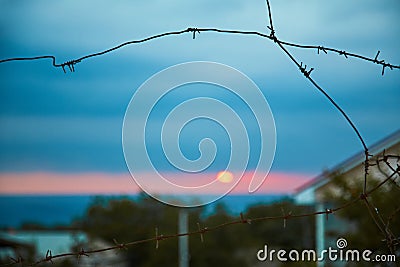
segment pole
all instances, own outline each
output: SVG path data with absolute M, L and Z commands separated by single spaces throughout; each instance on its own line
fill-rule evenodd
M 326 249 L 325 248 L 325 218 L 322 214 L 316 216 L 316 246 L 317 256 L 319 257 L 321 254 L 322 250 Z M 320 211 L 324 209 L 324 204 L 320 203 L 316 205 L 316 211 Z M 325 266 L 325 259 L 322 261 L 318 261 L 317 264 L 318 267 L 321 267 Z
M 188 237 L 187 235 L 185 236 L 180 236 L 179 239 L 179 267 L 187 267 L 189 266 L 189 262 L 188 241 Z M 181 208 L 179 212 L 179 233 L 187 233 L 188 231 L 188 214 L 185 208 Z

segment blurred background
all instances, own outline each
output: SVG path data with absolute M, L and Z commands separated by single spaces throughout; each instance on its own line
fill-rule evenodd
M 49 248 L 53 254 L 114 245 L 114 239 L 121 243 L 154 237 L 156 226 L 162 234 L 177 233 L 180 216 L 189 216 L 185 220 L 190 231 L 198 230 L 197 222 L 203 227 L 238 219 L 241 211 L 246 217 L 279 216 L 289 212 L 306 213 L 347 201 L 345 192 L 359 192 L 346 182 L 346 173 L 362 168 L 361 145 L 355 134 L 337 110 L 316 90 L 273 42 L 259 37 L 201 32 L 194 41 L 191 33 L 163 38 L 140 44 L 128 46 L 105 55 L 89 59 L 75 65 L 75 73 L 52 67 L 50 60 L 10 62 L 0 64 L 0 218 L 2 251 L 0 255 L 6 264 L 10 257 L 34 260 L 44 256 Z M 158 72 L 170 66 L 189 61 L 214 61 L 234 67 L 252 79 L 261 90 L 269 104 L 275 120 L 277 136 L 275 159 L 267 179 L 256 194 L 248 194 L 243 185 L 220 200 L 204 207 L 184 210 L 162 204 L 144 195 L 132 179 L 124 161 L 121 138 L 124 115 L 130 99 L 141 84 Z M 106 1 L 2 1 L 0 12 L 0 59 L 55 54 L 59 63 L 104 50 L 126 41 L 139 39 L 165 32 L 197 27 L 257 31 L 269 34 L 266 1 L 124 1 L 112 2 Z M 309 1 L 270 1 L 276 34 L 281 40 L 336 48 L 373 58 L 380 49 L 379 58 L 396 65 L 400 62 L 400 5 L 398 1 Z M 387 148 L 398 154 L 400 81 L 398 70 L 385 69 L 385 75 L 379 65 L 330 53 L 288 48 L 298 60 L 315 69 L 311 75 L 341 106 L 359 129 L 368 146 L 373 146 L 375 155 Z M 284 228 L 282 220 L 261 222 L 243 226 L 237 225 L 204 235 L 204 242 L 197 236 L 189 237 L 188 263 L 193 266 L 225 264 L 229 266 L 254 266 L 259 263 L 254 255 L 267 244 L 277 248 L 312 248 L 329 244 L 329 233 L 335 241 L 339 234 L 313 217 L 289 220 Z M 156 251 L 154 242 L 132 247 L 117 254 L 113 251 L 83 259 L 79 265 L 106 266 L 106 258 L 116 266 L 177 266 L 179 261 L 178 239 L 162 240 Z M 181 137 L 182 150 L 189 159 L 198 157 L 198 141 L 192 134 L 200 132 L 202 137 L 213 137 L 223 156 L 229 149 L 223 131 L 205 122 L 192 125 Z M 349 243 L 362 247 L 370 246 L 376 253 L 388 249 L 380 243 L 379 229 L 372 223 L 366 231 L 377 231 L 368 241 L 356 221 L 371 221 L 350 211 L 342 214 L 343 219 L 353 220 L 347 236 Z M 375 201 L 387 208 L 385 218 L 399 219 L 394 206 L 383 204 L 395 202 L 397 186 L 393 185 Z M 208 179 L 216 179 L 227 161 L 222 158 L 203 174 Z M 232 101 L 230 97 L 207 88 L 202 94 Z M 178 95 L 169 97 L 172 104 L 183 97 L 192 97 L 193 93 L 184 90 Z M 340 194 L 332 195 L 325 186 L 334 182 L 340 186 Z M 75 257 L 55 262 L 61 265 L 72 266 L 77 264 Z M 149 144 L 150 153 L 155 149 L 156 142 Z M 160 112 L 171 109 L 170 105 L 164 105 Z M 309 200 L 309 187 L 315 199 Z M 377 171 L 376 180 L 384 176 Z M 182 173 L 176 172 L 176 176 L 185 177 Z

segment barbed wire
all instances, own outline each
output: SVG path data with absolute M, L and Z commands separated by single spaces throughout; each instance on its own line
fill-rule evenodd
M 400 174 L 400 166 L 398 162 L 395 169 L 387 159 L 394 158 L 400 161 L 400 156 L 396 155 L 386 155 L 383 152 L 382 157 L 377 157 L 376 164 L 380 168 L 379 164 L 384 162 L 391 172 L 391 174 L 387 174 L 385 179 L 371 189 L 367 189 L 367 180 L 369 173 L 370 159 L 373 155 L 369 154 L 368 148 L 360 132 L 348 115 L 336 102 L 311 76 L 311 74 L 314 68 L 307 69 L 307 65 L 300 62 L 286 49 L 286 46 L 302 49 L 313 49 L 317 50 L 317 54 L 332 52 L 347 58 L 351 57 L 356 58 L 382 66 L 382 74 L 383 76 L 386 68 L 392 69 L 400 69 L 400 65 L 394 65 L 379 59 L 380 51 L 372 58 L 357 54 L 348 52 L 334 48 L 314 45 L 305 45 L 283 41 L 278 38 L 274 29 L 271 9 L 269 0 L 266 0 L 267 7 L 270 33 L 268 34 L 254 31 L 229 30 L 214 28 L 188 28 L 184 30 L 167 32 L 155 35 L 142 39 L 125 42 L 106 50 L 88 55 L 62 63 L 57 63 L 56 57 L 52 55 L 39 56 L 33 57 L 21 57 L 2 59 L 0 63 L 16 61 L 23 61 L 47 59 L 51 59 L 53 67 L 62 68 L 65 74 L 67 66 L 71 73 L 75 71 L 75 65 L 87 59 L 100 56 L 117 50 L 125 46 L 146 42 L 160 38 L 188 33 L 192 33 L 192 38 L 195 39 L 197 34 L 204 32 L 212 32 L 230 34 L 253 35 L 268 39 L 274 42 L 293 63 L 297 66 L 299 70 L 312 85 L 327 98 L 330 103 L 338 110 L 352 128 L 362 145 L 365 154 L 363 188 L 362 192 L 360 196 L 338 207 L 310 213 L 301 214 L 285 213 L 283 210 L 283 215 L 279 216 L 269 216 L 254 218 L 246 218 L 240 212 L 240 219 L 226 222 L 210 227 L 205 227 L 201 228 L 198 222 L 198 230 L 189 232 L 164 235 L 158 234 L 158 228 L 155 229 L 155 236 L 151 238 L 134 241 L 126 243 L 119 243 L 114 239 L 115 246 L 92 250 L 84 250 L 83 248 L 79 251 L 53 255 L 50 249 L 43 258 L 25 266 L 35 266 L 45 262 L 53 262 L 54 259 L 73 256 L 77 257 L 88 256 L 91 254 L 120 249 L 124 249 L 128 247 L 140 244 L 152 242 L 156 242 L 156 250 L 159 246 L 159 243 L 163 240 L 185 236 L 200 235 L 201 241 L 204 241 L 204 234 L 224 228 L 232 225 L 247 224 L 254 222 L 273 220 L 283 220 L 284 227 L 286 227 L 286 221 L 290 219 L 314 216 L 323 215 L 328 219 L 329 215 L 353 205 L 360 201 L 364 202 L 371 218 L 383 235 L 390 251 L 394 254 L 395 246 L 399 244 L 399 239 L 390 230 L 390 222 L 399 211 L 400 207 L 395 210 L 388 219 L 386 223 L 377 209 L 369 198 L 375 191 L 389 181 L 398 184 L 394 181 Z M 11 258 L 11 262 L 3 266 L 8 266 L 24 263 L 24 258 L 20 257 L 16 259 Z
M 364 190 L 365 190 L 369 164 L 369 155 L 367 146 L 359 131 L 348 115 L 344 111 L 322 87 L 317 84 L 315 80 L 311 78 L 311 72 L 315 69 L 313 68 L 307 69 L 307 65 L 303 65 L 302 61 L 300 64 L 284 46 L 289 46 L 301 49 L 315 49 L 319 55 L 322 50 L 326 55 L 329 51 L 347 57 L 353 57 L 377 64 L 382 66 L 382 75 L 384 75 L 385 68 L 388 67 L 392 70 L 395 69 L 400 69 L 400 65 L 391 64 L 379 59 L 380 49 L 373 59 L 362 55 L 319 45 L 305 45 L 283 41 L 277 38 L 272 22 L 272 14 L 269 1 L 266 0 L 267 5 L 269 24 L 267 27 L 270 31 L 270 35 L 256 31 L 229 30 L 214 28 L 192 28 L 190 27 L 184 30 L 167 32 L 151 36 L 143 39 L 128 41 L 103 51 L 86 55 L 79 58 L 67 61 L 63 63 L 56 63 L 56 56 L 50 55 L 31 57 L 23 57 L 9 58 L 0 60 L 0 63 L 4 63 L 14 61 L 25 61 L 45 59 L 52 59 L 52 65 L 55 67 L 61 67 L 66 74 L 66 67 L 68 67 L 71 72 L 75 72 L 75 65 L 87 59 L 100 56 L 114 51 L 126 46 L 150 41 L 168 36 L 179 35 L 186 33 L 192 33 L 195 40 L 196 34 L 200 34 L 202 32 L 213 32 L 229 34 L 254 35 L 268 39 L 278 44 L 280 48 L 292 61 L 312 84 L 316 88 L 327 98 L 342 115 L 349 124 L 362 144 L 365 155 L 365 169 Z
M 82 249 L 79 251 L 52 255 L 51 249 L 47 251 L 44 257 L 32 263 L 28 263 L 22 266 L 36 266 L 42 263 L 51 262 L 55 259 L 69 257 L 77 257 L 78 261 L 83 256 L 88 257 L 92 254 L 115 250 L 127 249 L 129 247 L 146 243 L 155 242 L 155 249 L 159 248 L 161 241 L 186 236 L 200 236 L 201 242 L 204 242 L 204 234 L 222 229 L 230 226 L 247 224 L 248 225 L 253 223 L 274 220 L 283 220 L 283 228 L 286 228 L 286 221 L 292 219 L 316 216 L 326 216 L 327 221 L 330 215 L 347 208 L 361 201 L 365 202 L 369 212 L 383 234 L 391 252 L 394 253 L 394 247 L 398 244 L 399 240 L 395 236 L 390 230 L 389 224 L 395 214 L 399 212 L 399 208 L 390 216 L 387 223 L 384 223 L 382 218 L 377 218 L 374 213 L 379 214 L 376 207 L 371 203 L 370 196 L 378 189 L 391 180 L 393 180 L 400 176 L 400 165 L 398 164 L 395 170 L 386 156 L 377 160 L 377 163 L 385 163 L 389 168 L 393 168 L 392 174 L 387 177 L 375 186 L 364 193 L 340 206 L 336 207 L 309 213 L 295 214 L 291 211 L 285 213 L 283 209 L 283 214 L 279 216 L 268 216 L 251 218 L 247 217 L 240 213 L 239 219 L 222 223 L 217 225 L 205 227 L 201 227 L 199 222 L 197 223 L 198 229 L 194 231 L 164 235 L 159 233 L 157 226 L 155 229 L 155 236 L 151 238 L 143 239 L 125 243 L 120 243 L 114 238 L 115 245 L 98 249 L 88 250 Z M 11 266 L 17 264 L 25 264 L 24 258 L 20 257 L 16 259 L 11 257 L 11 262 L 0 266 Z M 392 156 L 400 161 L 400 156 L 394 155 Z
M 367 191 L 367 181 L 370 164 L 369 161 L 369 157 L 372 156 L 369 152 L 367 146 L 358 129 L 346 113 L 333 99 L 310 75 L 314 68 L 307 70 L 307 66 L 302 63 L 299 63 L 293 55 L 284 47 L 285 43 L 281 42 L 276 36 L 272 21 L 272 14 L 269 2 L 269 0 L 266 0 L 270 25 L 268 28 L 270 31 L 270 36 L 273 40 L 299 69 L 302 74 L 326 97 L 343 116 L 354 131 L 362 144 L 364 151 L 365 158 L 364 163 L 364 179 L 363 192 L 357 200 L 363 200 L 374 223 L 384 236 L 390 252 L 394 254 L 395 249 L 394 240 L 397 240 L 396 236 L 389 230 L 389 223 L 386 225 L 380 213 L 378 208 L 373 205 L 368 199 L 368 195 L 388 181 L 394 175 L 400 171 L 400 164 L 395 171 L 388 163 L 390 169 L 392 170 L 392 175 L 390 175 L 371 191 Z M 378 61 L 378 57 L 381 51 L 378 51 L 374 59 L 375 60 L 367 60 L 374 62 L 381 62 L 382 66 L 382 75 L 384 75 L 385 65 L 384 61 Z M 335 50 L 339 55 L 343 55 L 347 58 L 347 53 L 344 51 Z M 384 161 L 387 162 L 387 157 L 384 156 Z M 305 48 L 305 46 L 296 46 L 300 48 Z M 318 52 L 321 50 L 325 52 L 324 49 L 319 48 Z M 350 206 L 354 202 L 349 202 Z M 292 45 L 287 43 L 286 45 Z M 343 209 L 340 206 L 339 209 Z M 327 211 L 327 217 L 328 215 L 328 209 Z
M 52 65 L 57 68 L 62 68 L 64 73 L 67 66 L 71 72 L 75 72 L 74 66 L 84 60 L 110 53 L 123 47 L 130 45 L 142 43 L 168 36 L 185 34 L 186 33 L 192 33 L 193 39 L 196 39 L 196 33 L 207 32 L 213 32 L 229 34 L 254 35 L 274 41 L 278 41 L 283 45 L 289 46 L 301 49 L 310 49 L 317 50 L 317 54 L 320 54 L 320 50 L 326 54 L 330 52 L 345 56 L 347 58 L 351 57 L 374 63 L 382 66 L 382 75 L 384 75 L 385 68 L 396 69 L 400 69 L 400 65 L 396 65 L 388 63 L 383 60 L 378 59 L 380 53 L 379 49 L 375 57 L 369 57 L 354 53 L 334 48 L 318 45 L 305 45 L 279 40 L 273 34 L 274 38 L 270 35 L 256 31 L 231 30 L 214 28 L 196 28 L 190 27 L 186 29 L 178 31 L 171 31 L 155 35 L 142 39 L 129 41 L 125 42 L 106 50 L 86 55 L 79 58 L 70 60 L 62 63 L 57 63 L 56 56 L 52 55 L 48 55 L 31 57 L 17 57 L 2 59 L 1 58 L 0 63 L 4 63 L 14 61 L 28 61 L 46 59 L 52 59 Z
M 277 38 L 272 22 L 272 14 L 269 1 L 267 0 L 267 4 L 269 23 L 267 27 L 270 31 L 270 35 L 256 31 L 229 30 L 214 28 L 192 28 L 190 27 L 184 30 L 167 32 L 151 36 L 143 39 L 128 41 L 103 51 L 86 55 L 79 58 L 67 61 L 63 63 L 56 63 L 56 57 L 52 55 L 39 56 L 33 57 L 23 57 L 9 58 L 0 60 L 0 63 L 4 63 L 14 61 L 25 61 L 45 59 L 52 59 L 52 65 L 55 67 L 61 67 L 66 74 L 66 67 L 68 67 L 71 72 L 75 72 L 75 65 L 87 59 L 107 54 L 126 46 L 136 44 L 147 42 L 152 40 L 174 35 L 180 35 L 186 33 L 192 33 L 193 39 L 202 32 L 213 32 L 231 34 L 254 35 L 268 39 L 278 44 L 281 49 L 295 64 L 304 75 L 334 106 L 344 117 L 356 134 L 362 144 L 365 154 L 365 173 L 364 190 L 365 190 L 369 164 L 369 155 L 367 146 L 358 129 L 349 117 L 344 111 L 322 87 L 318 85 L 310 76 L 314 68 L 307 69 L 307 65 L 298 62 L 284 46 L 289 46 L 302 49 L 315 49 L 319 55 L 322 50 L 326 55 L 329 51 L 347 57 L 345 58 L 352 57 L 374 63 L 382 66 L 382 75 L 384 75 L 385 68 L 388 67 L 392 70 L 395 69 L 400 69 L 400 65 L 395 65 L 378 59 L 380 53 L 379 49 L 374 58 L 367 57 L 362 55 L 320 45 L 305 45 L 283 41 Z
M 272 22 L 272 14 L 269 1 L 266 1 L 268 10 L 269 26 L 266 27 L 270 30 L 270 35 L 255 31 L 228 30 L 215 28 L 192 28 L 190 27 L 184 30 L 167 32 L 151 36 L 143 39 L 128 41 L 103 51 L 86 55 L 79 58 L 67 61 L 63 63 L 56 63 L 56 56 L 50 55 L 31 57 L 23 57 L 9 58 L 0 60 L 0 63 L 4 63 L 14 61 L 27 61 L 45 59 L 52 59 L 52 65 L 55 67 L 61 67 L 66 74 L 66 67 L 68 67 L 71 72 L 75 72 L 75 65 L 87 59 L 107 54 L 126 46 L 136 44 L 147 42 L 152 40 L 174 35 L 180 35 L 186 33 L 192 33 L 195 40 L 196 34 L 200 34 L 202 32 L 213 32 L 229 34 L 254 35 L 274 41 L 281 49 L 295 64 L 304 75 L 334 106 L 342 115 L 354 131 L 362 144 L 365 155 L 365 169 L 364 190 L 365 190 L 369 164 L 369 155 L 367 146 L 358 129 L 349 117 L 344 111 L 322 87 L 318 85 L 310 76 L 314 68 L 307 69 L 307 65 L 303 65 L 302 61 L 300 64 L 284 46 L 289 46 L 301 49 L 315 49 L 319 55 L 322 50 L 326 55 L 329 51 L 347 57 L 345 58 L 352 57 L 377 64 L 382 66 L 382 75 L 384 75 L 385 68 L 396 69 L 400 69 L 400 65 L 396 65 L 388 63 L 383 60 L 378 59 L 380 53 L 379 49 L 374 58 L 367 57 L 362 55 L 320 45 L 305 45 L 279 40 L 275 34 Z

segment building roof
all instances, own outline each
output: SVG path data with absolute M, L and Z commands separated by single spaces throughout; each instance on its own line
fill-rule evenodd
M 295 194 L 298 194 L 312 187 L 318 188 L 324 185 L 328 182 L 330 178 L 330 174 L 338 172 L 346 172 L 362 164 L 365 159 L 365 155 L 364 151 L 360 151 L 360 152 L 345 160 L 331 169 L 323 172 L 317 176 L 306 183 L 295 189 Z M 368 148 L 371 155 L 376 155 L 391 147 L 400 142 L 400 129 L 383 139 L 374 144 Z
M 1 237 L 0 240 L 0 248 L 30 248 L 33 246 L 27 243 L 21 242 L 20 242 L 13 240 Z

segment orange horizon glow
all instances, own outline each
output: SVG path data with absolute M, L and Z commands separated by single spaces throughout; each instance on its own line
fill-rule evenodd
M 0 173 L 0 195 L 37 195 L 42 194 L 51 195 L 106 194 L 135 194 L 143 192 L 134 181 L 129 173 L 98 173 L 94 172 L 82 173 L 71 173 L 37 172 L 28 172 L 24 173 Z M 264 183 L 256 193 L 259 194 L 292 193 L 296 188 L 310 180 L 310 175 L 278 172 L 271 172 Z M 248 194 L 247 190 L 252 176 L 252 172 L 246 172 L 239 183 L 229 194 Z M 206 181 L 213 177 L 218 177 L 219 173 L 208 173 L 198 178 Z M 230 172 L 230 176 L 225 173 L 222 178 L 227 180 L 220 185 L 226 184 L 229 179 L 235 175 Z M 174 194 L 174 192 L 169 192 L 162 189 L 164 188 L 157 188 L 159 194 Z M 217 184 L 209 194 L 217 194 L 220 192 Z M 154 179 L 147 173 L 143 173 L 146 179 Z M 185 180 L 185 175 L 180 175 L 177 179 Z M 154 185 L 157 186 L 157 180 L 154 180 Z

